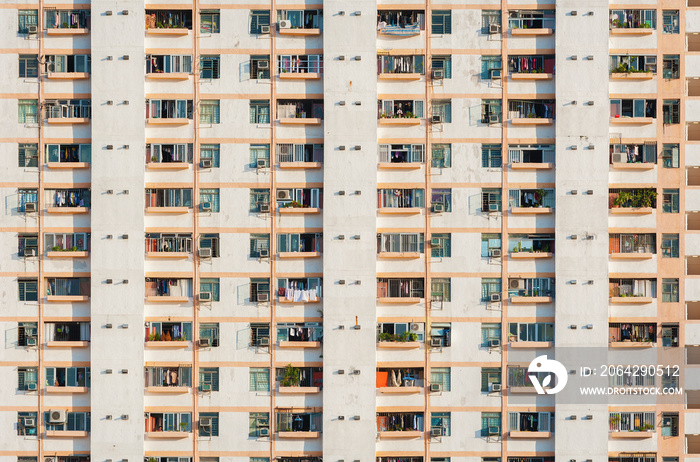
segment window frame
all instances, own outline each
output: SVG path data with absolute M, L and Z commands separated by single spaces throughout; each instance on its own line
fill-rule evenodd
M 452 32 L 452 10 L 431 10 L 431 35 L 450 35 Z
M 200 10 L 200 33 L 218 34 L 221 32 L 220 29 L 221 21 L 220 14 L 220 10 Z M 205 24 L 210 24 L 210 27 L 205 26 Z M 210 19 L 205 19 L 210 15 Z

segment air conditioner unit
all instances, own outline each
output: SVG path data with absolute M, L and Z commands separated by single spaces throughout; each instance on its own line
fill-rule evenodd
M 410 331 L 413 332 L 418 332 L 420 329 L 421 325 L 418 323 L 411 323 L 410 326 Z
M 258 293 L 257 296 L 257 302 L 268 302 L 269 300 L 269 294 L 267 293 Z
M 212 168 L 213 166 L 213 161 L 210 159 L 205 159 L 201 160 L 201 167 L 204 168 Z
M 270 26 L 268 25 L 263 25 L 261 26 L 260 27 L 260 33 L 263 34 L 270 34 Z
M 269 429 L 267 428 L 260 428 L 259 431 L 259 436 L 262 437 L 268 437 L 269 435 Z
M 499 348 L 500 346 L 500 339 L 490 339 L 488 343 L 490 348 Z
M 25 203 L 25 213 L 29 213 L 36 212 L 37 210 L 37 204 L 34 202 L 27 202 L 29 203 Z
M 201 203 L 201 210 L 204 212 L 209 212 L 212 210 L 212 206 L 210 202 L 205 202 Z
M 212 256 L 212 249 L 210 248 L 201 248 L 198 250 L 198 254 L 200 258 L 211 258 Z
M 203 392 L 210 392 L 212 391 L 212 387 L 211 384 L 206 383 L 202 383 L 201 386 L 202 393 Z
M 208 302 L 212 301 L 213 297 L 211 292 L 201 292 L 198 297 L 199 301 L 204 302 Z
M 49 419 L 49 423 L 56 423 L 61 424 L 66 422 L 66 411 L 64 410 L 59 410 L 51 409 L 50 412 Z
M 44 462 L 56 462 L 57 460 L 57 458 L 55 457 L 45 457 Z
M 488 208 L 489 210 L 489 212 L 496 212 L 500 210 L 500 205 L 498 204 L 490 203 Z
M 491 69 L 490 72 L 490 78 L 493 80 L 501 79 L 502 77 L 502 70 L 500 69 Z
M 444 212 L 445 206 L 444 208 L 444 204 L 440 203 L 438 203 L 432 205 L 432 211 L 435 213 L 440 213 Z
M 489 123 L 498 123 L 500 122 L 500 118 L 498 114 L 489 114 Z
M 292 21 L 286 20 L 280 20 L 278 24 L 280 29 L 289 29 L 292 27 L 291 22 Z
M 211 427 L 212 425 L 212 419 L 210 418 L 200 418 L 199 425 L 201 427 Z
M 262 337 L 258 339 L 258 345 L 261 346 L 269 346 L 269 337 Z
M 27 390 L 30 391 L 36 391 L 37 389 L 37 383 L 33 382 L 35 383 L 28 383 L 27 386 Z
M 488 429 L 488 435 L 491 436 L 496 436 L 500 434 L 500 432 L 499 427 L 491 426 L 489 426 Z
M 444 428 L 442 427 L 432 427 L 431 430 L 431 437 L 438 437 L 443 436 Z
M 31 248 L 25 248 L 24 251 L 24 256 L 27 257 L 31 257 L 36 256 L 37 252 L 37 249 Z
M 266 168 L 269 166 L 268 161 L 268 159 L 257 159 L 256 164 L 257 168 L 259 169 Z
M 525 290 L 525 280 L 523 279 L 510 279 L 509 282 L 509 289 Z
M 502 390 L 502 385 L 498 383 L 490 383 L 489 386 L 489 392 L 501 392 Z
M 442 390 L 442 384 L 438 383 L 431 383 L 430 386 L 430 392 L 441 392 Z
M 260 212 L 263 213 L 270 213 L 270 205 L 268 204 L 261 204 L 260 207 Z
M 431 241 L 431 246 L 439 246 L 440 244 L 440 238 L 432 238 Z
M 37 344 L 37 339 L 33 337 L 29 337 L 25 339 L 26 346 L 36 346 Z
M 622 153 L 613 153 L 612 156 L 612 162 L 615 163 L 620 163 L 624 162 L 624 154 Z
M 269 68 L 269 61 L 267 60 L 261 60 L 257 62 L 257 69 L 260 70 L 268 70 Z
M 278 200 L 291 200 L 291 190 L 281 189 L 283 190 L 277 190 L 276 196 Z
M 502 256 L 501 249 L 489 249 L 489 256 L 495 258 L 499 258 Z
M 499 293 L 492 293 L 494 294 L 490 294 L 490 301 L 493 302 L 500 302 L 501 300 L 501 294 Z
M 442 69 L 434 69 L 432 72 L 432 78 L 435 80 L 440 80 L 444 79 L 444 70 Z
M 24 427 L 36 427 L 36 419 L 32 418 L 25 418 L 24 421 Z
M 490 24 L 489 27 L 489 35 L 498 34 L 501 32 L 501 25 L 497 24 Z
M 260 258 L 269 258 L 269 249 L 261 249 L 258 251 L 259 253 Z
M 431 347 L 442 347 L 443 345 L 443 339 L 439 337 L 432 337 L 430 343 Z
M 431 119 L 431 123 L 436 124 L 442 123 L 443 122 L 442 117 L 442 115 L 436 114 L 437 115 L 432 115 Z
M 30 34 L 37 34 L 38 32 L 38 26 L 34 25 L 31 25 L 27 27 L 29 35 Z

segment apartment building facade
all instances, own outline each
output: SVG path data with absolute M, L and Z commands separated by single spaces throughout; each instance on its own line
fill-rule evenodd
M 341 461 L 412 462 L 672 462 L 700 458 L 700 398 L 696 365 L 700 363 L 700 292 L 693 283 L 700 275 L 700 213 L 700 102 L 700 2 L 696 0 L 641 0 L 634 2 L 554 0 L 407 2 L 370 1 L 122 2 L 57 3 L 41 0 L 3 6 L 0 150 L 3 154 L 0 280 L 3 332 L 0 458 L 1 462 L 199 462 Z M 562 349 L 584 357 L 590 351 L 650 351 L 662 356 L 685 348 L 683 377 L 620 379 L 619 385 L 683 385 L 684 400 L 622 406 L 537 395 L 526 373 L 530 359 Z

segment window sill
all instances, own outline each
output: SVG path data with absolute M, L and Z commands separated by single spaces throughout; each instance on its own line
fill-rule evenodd
M 191 119 L 185 118 L 147 118 L 147 125 L 189 125 Z
M 45 393 L 50 394 L 81 394 L 88 393 L 89 388 L 85 387 L 59 386 L 45 386 Z
M 548 125 L 552 125 L 555 119 L 549 118 L 537 118 L 521 117 L 519 118 L 512 118 L 510 121 L 512 125 L 535 126 Z
M 516 29 L 510 29 L 512 36 L 532 36 L 553 35 L 554 31 L 550 28 L 536 28 L 530 29 L 518 28 Z
M 280 125 L 321 125 L 323 119 L 319 118 L 280 118 L 278 120 Z
M 46 164 L 49 169 L 86 169 L 90 168 L 90 162 L 49 162 Z
M 512 170 L 544 170 L 553 169 L 554 165 L 553 163 L 511 163 L 510 166 Z
M 424 435 L 422 431 L 380 431 L 378 436 L 382 439 L 415 439 L 420 438 Z
M 281 259 L 296 259 L 315 258 L 319 258 L 322 254 L 319 252 L 280 252 L 277 256 Z
M 321 162 L 280 162 L 279 165 L 280 169 L 319 169 L 323 166 Z
M 90 75 L 86 72 L 51 72 L 46 76 L 51 80 L 82 80 L 89 79 Z
M 47 118 L 47 123 L 53 125 L 66 125 L 87 124 L 91 123 L 89 118 Z
M 655 29 L 649 28 L 615 28 L 610 30 L 611 35 L 652 35 Z
M 278 391 L 281 394 L 312 394 L 320 392 L 320 387 L 291 387 L 279 386 Z
M 162 259 L 185 259 L 189 258 L 190 253 L 186 252 L 146 252 L 147 258 Z
M 149 73 L 145 76 L 149 80 L 188 80 L 190 75 L 191 74 L 185 73 L 160 73 L 154 72 L 156 73 Z
M 300 432 L 290 431 L 284 432 L 280 431 L 276 433 L 279 439 L 314 439 L 320 437 L 320 432 L 314 432 L 310 431 L 306 432 Z
M 418 118 L 379 118 L 379 125 L 404 126 L 413 126 L 420 125 L 422 119 Z
M 149 439 L 181 439 L 188 438 L 191 432 L 175 431 L 161 431 L 159 432 L 146 432 L 145 437 Z
M 420 169 L 423 164 L 418 162 L 394 163 L 385 162 L 381 162 L 377 165 L 379 169 L 394 170 L 411 170 Z
M 321 73 L 310 73 L 288 72 L 284 72 L 279 74 L 279 78 L 283 80 L 296 80 L 294 79 L 303 80 L 317 80 L 321 78 Z
M 553 342 L 541 341 L 511 341 L 509 344 L 510 348 L 517 349 L 528 349 L 545 348 L 549 348 L 553 347 Z
M 611 304 L 632 304 L 636 305 L 641 304 L 649 304 L 653 302 L 653 297 L 610 297 L 609 302 Z
M 551 432 L 535 431 L 509 431 L 509 437 L 513 439 L 547 439 L 551 437 Z
M 380 73 L 379 76 L 379 80 L 394 81 L 411 81 L 420 80 L 422 74 L 416 73 Z
M 313 208 L 291 207 L 278 207 L 277 209 L 280 214 L 319 214 L 321 210 L 318 208 Z
M 610 433 L 611 438 L 616 439 L 645 439 L 650 438 L 656 433 L 649 431 L 614 431 Z
M 303 36 L 320 36 L 321 34 L 320 29 L 281 29 L 281 27 L 278 31 L 279 35 Z
M 179 341 L 176 340 L 172 341 L 145 341 L 145 347 L 151 349 L 173 349 L 188 348 L 191 342 L 187 341 Z
M 89 296 L 81 295 L 49 295 L 45 298 L 47 302 L 89 302 Z
M 650 80 L 654 78 L 654 74 L 650 72 L 636 72 L 632 73 L 610 73 L 610 80 Z
M 611 259 L 618 260 L 647 260 L 652 258 L 653 254 L 649 252 L 637 253 L 639 252 L 630 252 L 628 253 L 614 253 L 610 254 Z
M 381 341 L 377 343 L 377 348 L 382 349 L 416 349 L 420 348 L 420 342 L 416 341 L 402 342 L 393 342 Z
M 47 213 L 52 214 L 85 214 L 89 213 L 89 207 L 47 207 Z
M 186 162 L 169 162 L 159 163 L 151 162 L 146 164 L 147 170 L 184 170 L 189 169 L 191 164 Z
M 89 255 L 89 251 L 46 251 L 46 258 L 87 258 Z
M 547 259 L 553 257 L 553 252 L 515 252 L 510 254 L 511 259 Z
M 642 342 L 620 341 L 613 341 L 609 344 L 611 348 L 651 348 L 656 346 L 656 344 L 652 342 Z
M 191 387 L 181 386 L 150 386 L 145 390 L 150 393 L 175 394 L 180 394 L 189 393 Z
M 654 169 L 655 165 L 654 163 L 627 163 L 615 162 L 611 164 L 613 169 L 620 170 L 650 170 Z
M 615 207 L 610 209 L 610 213 L 613 215 L 645 215 L 652 214 L 655 208 L 649 207 Z
M 510 303 L 515 304 L 533 304 L 550 303 L 553 301 L 553 297 L 542 296 L 514 296 L 510 298 Z
M 535 81 L 552 80 L 554 75 L 550 73 L 511 73 L 511 80 L 522 80 Z
M 384 215 L 415 215 L 421 213 L 422 208 L 418 207 L 380 207 L 378 210 L 379 214 Z
M 536 215 L 547 214 L 553 214 L 553 209 L 549 207 L 512 207 L 511 210 L 511 214 L 521 215 L 528 214 Z
M 45 434 L 47 438 L 48 437 L 74 438 L 86 438 L 89 436 L 89 432 L 85 431 L 66 431 L 46 430 Z
M 146 31 L 148 35 L 155 35 L 176 36 L 185 36 L 189 34 L 189 29 L 185 28 L 147 28 Z
M 416 259 L 420 258 L 420 252 L 381 252 L 377 255 L 379 259 Z
M 298 348 L 304 349 L 309 348 L 321 348 L 321 342 L 317 341 L 278 341 L 279 348 L 297 349 Z
M 153 214 L 187 214 L 191 208 L 187 207 L 146 207 L 146 213 Z
M 652 124 L 655 119 L 652 117 L 614 117 L 610 119 L 612 124 L 618 124 L 639 125 L 647 125 Z
M 417 297 L 380 297 L 377 299 L 377 303 L 382 304 L 418 304 L 421 302 L 421 298 Z
M 421 387 L 415 386 L 402 386 L 400 387 L 379 387 L 378 389 L 379 393 L 386 394 L 416 394 L 421 392 Z
M 309 304 L 320 303 L 321 301 L 320 297 L 318 297 L 314 300 L 303 301 L 299 301 L 289 300 L 285 297 L 278 297 L 278 303 L 281 304 Z
M 46 341 L 46 348 L 85 348 L 89 347 L 89 341 Z
M 145 300 L 149 303 L 173 303 L 177 304 L 186 303 L 190 301 L 190 297 L 176 296 L 147 296 Z
M 50 28 L 46 30 L 47 35 L 51 36 L 52 35 L 85 35 L 89 34 L 89 29 L 85 28 Z

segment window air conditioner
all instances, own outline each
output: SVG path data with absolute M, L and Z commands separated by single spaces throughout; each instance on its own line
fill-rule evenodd
M 432 78 L 435 80 L 440 80 L 444 79 L 444 70 L 442 69 L 434 69 L 432 72 Z
M 260 27 L 260 33 L 263 34 L 270 34 L 270 26 L 268 25 L 263 25 L 261 26 Z
M 29 337 L 25 339 L 26 346 L 36 346 L 37 344 L 37 339 L 33 337 Z
M 287 20 L 280 20 L 278 24 L 280 29 L 290 29 L 291 27 L 291 21 Z
M 24 421 L 24 427 L 36 427 L 36 419 L 32 418 L 25 418 Z
M 490 339 L 489 342 L 489 347 L 492 348 L 496 348 L 500 347 L 500 339 Z
M 269 249 L 260 249 L 259 252 L 260 258 L 269 258 Z
M 490 35 L 499 34 L 501 31 L 501 26 L 498 24 L 490 24 L 489 27 L 489 33 Z
M 489 123 L 499 123 L 500 119 L 499 115 L 497 114 L 489 114 L 489 119 L 488 117 Z
M 496 436 L 500 434 L 499 427 L 493 426 L 489 426 L 488 429 L 488 435 L 491 436 Z
M 490 294 L 490 301 L 493 302 L 500 302 L 501 300 L 501 294 L 499 293 L 492 293 L 494 294 Z
M 432 427 L 431 430 L 431 437 L 438 437 L 443 436 L 443 431 L 444 431 L 443 427 Z
M 432 205 L 432 211 L 435 213 L 440 213 L 444 212 L 444 204 L 440 203 L 437 203 Z
M 265 293 L 258 293 L 257 296 L 257 302 L 268 302 L 269 300 L 269 294 Z
M 66 411 L 64 410 L 59 410 L 51 409 L 50 412 L 49 419 L 49 423 L 56 423 L 61 424 L 66 422 Z
M 269 61 L 267 60 L 261 60 L 257 62 L 257 69 L 260 70 L 268 70 L 269 68 Z
M 502 70 L 500 69 L 491 69 L 490 72 L 490 78 L 493 80 L 501 79 L 502 77 Z
M 211 212 L 212 208 L 212 206 L 210 202 L 205 202 L 201 203 L 201 210 L 204 212 Z
M 493 257 L 494 258 L 499 258 L 502 256 L 501 251 L 501 249 L 489 249 L 489 256 Z
M 38 32 L 38 26 L 34 25 L 31 25 L 27 27 L 29 35 L 30 34 L 37 34 Z
M 212 425 L 212 419 L 210 418 L 200 418 L 200 419 L 199 423 L 200 427 L 211 427 Z
M 212 249 L 210 248 L 200 248 L 198 251 L 198 253 L 200 258 L 211 258 L 212 256 Z
M 443 345 L 443 339 L 439 337 L 432 337 L 430 343 L 431 347 L 442 347 Z
M 269 435 L 269 429 L 267 428 L 260 428 L 259 431 L 259 436 L 262 437 L 268 437 Z
M 502 388 L 501 384 L 497 383 L 489 383 L 489 392 L 501 392 Z
M 37 389 L 37 383 L 28 383 L 27 386 L 27 390 L 30 391 L 36 391 Z
M 36 256 L 37 252 L 37 249 L 31 248 L 25 248 L 24 251 L 24 256 L 27 257 L 31 257 Z
M 430 386 L 430 392 L 441 392 L 442 390 L 442 384 L 438 383 L 431 383 Z
M 440 238 L 435 238 L 434 236 L 431 240 L 431 246 L 440 246 Z
M 213 167 L 213 163 L 211 159 L 205 159 L 201 160 L 201 167 L 204 168 L 211 168 Z
M 431 119 L 431 123 L 436 124 L 442 123 L 443 122 L 442 115 L 436 114 L 437 115 L 432 115 Z
M 489 210 L 489 212 L 496 212 L 500 210 L 500 205 L 498 204 L 490 203 L 488 208 Z
M 212 387 L 211 384 L 203 383 L 202 382 L 201 387 L 202 392 L 210 392 L 212 391 Z
M 257 159 L 256 165 L 258 169 L 265 168 L 269 167 L 268 163 L 268 159 Z
M 37 212 L 37 204 L 33 202 L 27 202 L 29 203 L 25 203 L 25 213 Z
M 261 346 L 269 346 L 269 337 L 262 337 L 258 339 L 258 345 Z
M 199 301 L 202 302 L 208 302 L 212 301 L 213 297 L 211 292 L 201 292 L 198 297 Z
M 270 213 L 270 205 L 268 204 L 261 204 L 260 207 L 260 212 L 263 213 Z
M 523 279 L 511 279 L 509 282 L 509 288 L 511 289 L 524 290 L 525 288 L 525 280 Z
M 277 190 L 277 199 L 280 200 L 290 200 L 291 198 L 291 191 L 289 190 L 284 189 L 282 190 Z

